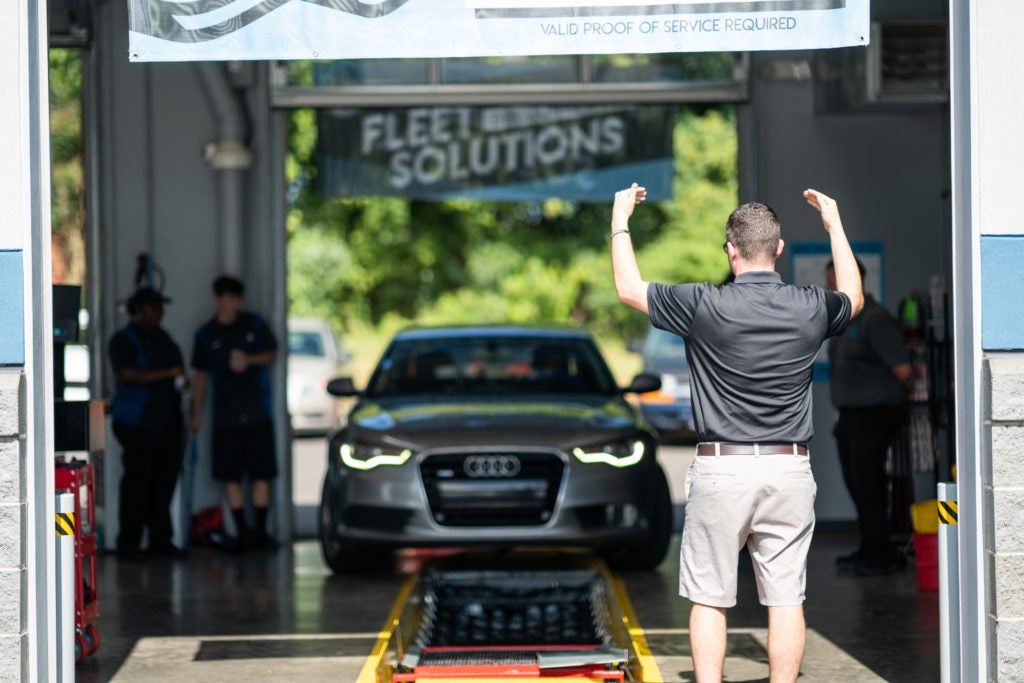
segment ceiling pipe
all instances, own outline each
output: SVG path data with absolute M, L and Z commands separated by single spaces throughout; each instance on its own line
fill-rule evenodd
M 247 119 L 244 107 L 231 80 L 225 65 L 213 61 L 195 64 L 217 124 L 217 140 L 206 145 L 203 150 L 204 158 L 212 169 L 218 173 L 218 187 L 219 223 L 221 271 L 243 277 L 244 172 L 252 166 L 252 155 L 246 143 L 247 133 Z

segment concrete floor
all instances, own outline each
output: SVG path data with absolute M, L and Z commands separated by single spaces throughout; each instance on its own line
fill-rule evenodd
M 212 550 L 193 550 L 187 559 L 126 564 L 109 555 L 102 558 L 100 572 L 100 649 L 77 667 L 80 682 L 246 681 L 254 680 L 355 682 L 404 581 L 423 559 L 414 555 L 398 555 L 395 565 L 365 577 L 334 577 L 325 569 L 314 541 L 302 541 L 275 551 L 236 556 Z M 935 593 L 919 593 L 912 568 L 889 577 L 859 578 L 834 572 L 833 558 L 849 546 L 847 535 L 820 533 L 815 540 L 809 565 L 807 616 L 810 632 L 802 681 L 938 681 L 938 602 Z M 693 681 L 687 638 L 688 603 L 676 596 L 678 536 L 669 559 L 654 573 L 629 573 L 622 576 L 664 682 Z M 742 564 L 739 605 L 731 611 L 726 681 L 767 681 L 764 610 L 757 604 L 752 572 Z
M 96 682 L 247 681 L 251 680 L 356 682 L 403 583 L 426 559 L 415 553 L 400 553 L 393 564 L 364 577 L 335 577 L 325 568 L 315 541 L 302 540 L 274 551 L 233 555 L 214 550 L 192 550 L 186 559 L 124 563 L 109 555 L 100 558 L 100 650 L 77 666 L 78 682 Z M 833 560 L 853 547 L 852 535 L 819 527 L 809 556 L 807 618 L 809 634 L 801 681 L 939 681 L 938 603 L 936 594 L 918 591 L 913 565 L 892 576 L 865 578 L 835 572 Z M 678 534 L 668 557 L 657 572 L 624 573 L 623 580 L 659 670 L 650 681 L 693 682 L 687 633 L 689 604 L 677 596 Z M 752 570 L 743 558 L 739 604 L 729 612 L 730 635 L 725 681 L 767 682 L 766 612 L 757 602 Z M 296 504 L 311 509 L 323 459 L 323 441 L 304 440 L 295 451 Z M 661 454 L 676 502 L 680 504 L 685 471 L 692 456 L 692 448 L 666 448 Z

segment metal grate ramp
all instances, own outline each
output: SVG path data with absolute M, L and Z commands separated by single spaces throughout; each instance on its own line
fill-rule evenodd
M 428 576 L 425 582 L 425 611 L 416 642 L 422 647 L 484 646 L 490 644 L 505 646 L 528 645 L 599 645 L 609 640 L 603 625 L 608 619 L 602 616 L 604 591 L 595 572 L 571 572 L 446 572 Z
M 604 683 L 641 680 L 639 662 L 609 573 L 601 562 L 566 561 L 562 558 L 560 569 L 515 568 L 423 569 L 400 617 L 395 620 L 391 636 L 395 664 L 389 668 L 390 678 L 378 678 L 378 683 L 440 683 L 447 680 L 472 681 L 570 680 Z

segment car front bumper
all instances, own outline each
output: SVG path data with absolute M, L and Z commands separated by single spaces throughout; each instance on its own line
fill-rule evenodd
M 436 499 L 432 503 L 420 475 L 420 463 L 409 462 L 399 467 L 382 467 L 368 473 L 339 467 L 332 505 L 338 512 L 333 530 L 339 540 L 352 543 L 383 544 L 395 547 L 438 546 L 456 547 L 474 545 L 502 546 L 521 545 L 566 545 L 596 547 L 636 541 L 649 531 L 643 503 L 649 496 L 650 469 L 644 464 L 620 469 L 603 464 L 566 463 L 564 475 L 558 483 L 557 497 L 546 518 L 530 524 L 503 524 L 500 506 L 508 506 L 509 519 L 515 516 L 516 496 L 530 496 L 530 484 L 504 486 L 495 482 L 470 482 L 467 490 L 480 483 L 476 504 L 487 510 L 486 520 L 478 524 L 464 517 L 459 523 L 450 524 L 440 512 Z M 495 499 L 493 503 L 486 503 L 488 496 Z

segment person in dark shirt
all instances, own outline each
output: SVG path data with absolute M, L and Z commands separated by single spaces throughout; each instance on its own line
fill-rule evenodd
M 184 424 L 181 408 L 181 392 L 187 384 L 181 350 L 161 325 L 165 303 L 171 301 L 153 288 L 140 288 L 128 299 L 127 308 L 132 317 L 131 322 L 113 335 L 108 344 L 108 353 L 115 379 L 115 391 L 112 409 L 112 425 L 115 436 L 122 447 L 123 474 L 120 485 L 118 555 L 127 560 L 142 559 L 140 546 L 144 529 L 148 532 L 147 550 L 150 554 L 168 556 L 178 552 L 172 543 L 172 529 L 169 507 L 183 459 Z
M 277 359 L 277 342 L 261 316 L 243 310 L 244 284 L 231 276 L 220 276 L 213 283 L 215 315 L 196 331 L 192 352 L 194 383 L 190 430 L 194 434 L 200 430 L 207 391 L 212 391 L 213 415 L 213 478 L 225 483 L 226 495 L 238 533 L 236 541 L 238 547 L 274 547 L 276 543 L 267 531 L 267 524 L 271 481 L 277 474 L 268 367 Z M 246 518 L 244 480 L 247 475 L 251 482 L 255 524 L 251 534 Z
M 856 508 L 860 545 L 852 553 L 836 558 L 837 568 L 863 575 L 887 574 L 899 570 L 905 563 L 904 557 L 894 549 L 890 538 L 889 483 L 886 469 L 888 449 L 904 424 L 908 389 L 913 385 L 913 373 L 905 338 L 897 318 L 869 295 L 865 295 L 864 310 L 843 335 L 830 340 L 828 347 L 831 371 L 830 395 L 839 415 L 834 431 L 844 482 Z M 826 287 L 835 289 L 835 271 L 833 262 L 826 266 Z M 857 260 L 861 275 L 865 272 L 863 264 Z
M 815 487 L 806 445 L 812 436 L 811 387 L 814 359 L 825 339 L 842 333 L 862 306 L 861 280 L 834 201 L 818 191 L 807 189 L 803 196 L 818 212 L 830 238 L 839 291 L 786 285 L 774 269 L 783 248 L 779 218 L 771 208 L 761 203 L 746 203 L 732 212 L 726 224 L 724 248 L 735 280 L 721 285 L 706 283 L 671 285 L 645 282 L 640 275 L 627 224 L 635 206 L 646 199 L 646 191 L 635 184 L 615 194 L 610 235 L 614 277 L 619 300 L 649 315 L 654 326 L 685 338 L 698 443 L 688 478 L 688 495 L 680 553 L 680 594 L 691 600 L 690 642 L 697 681 L 721 681 L 726 649 L 726 609 L 736 604 L 738 552 L 746 546 L 752 561 L 760 602 L 769 608 L 768 655 L 771 681 L 796 681 L 803 655 L 806 632 L 803 609 L 808 549 L 813 532 Z

